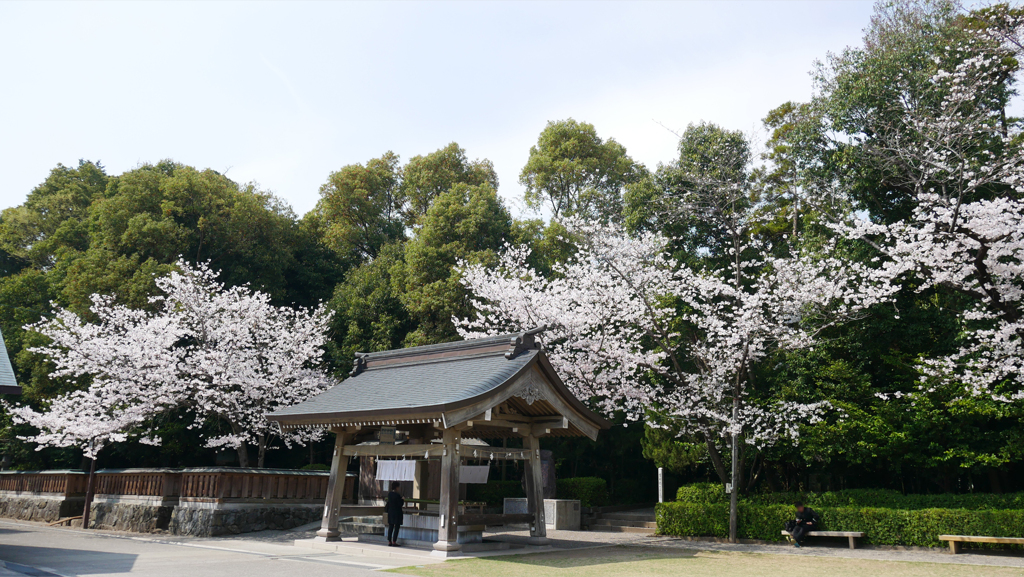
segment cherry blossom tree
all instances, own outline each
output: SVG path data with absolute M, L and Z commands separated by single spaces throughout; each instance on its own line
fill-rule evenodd
M 981 28 L 974 37 L 949 49 L 948 60 L 957 64 L 942 69 L 943 58 L 936 61 L 940 67 L 931 80 L 936 107 L 907 107 L 900 136 L 873 144 L 873 152 L 891 173 L 901 175 L 916 193 L 911 217 L 889 224 L 862 220 L 835 228 L 847 236 L 865 240 L 880 251 L 893 278 L 914 277 L 920 290 L 936 287 L 968 296 L 972 303 L 961 315 L 961 348 L 946 357 L 923 360 L 922 388 L 927 392 L 939 384 L 962 386 L 965 393 L 1006 401 L 1024 399 L 1024 169 L 1024 133 L 1019 122 L 1007 121 L 1005 103 L 1010 94 L 1007 82 L 1017 70 L 1017 59 L 1024 54 L 1020 42 L 1024 21 L 1017 12 L 983 12 L 996 20 L 992 26 Z
M 668 255 L 670 240 L 652 231 L 631 236 L 617 226 L 568 222 L 576 252 L 570 261 L 554 265 L 553 274 L 545 278 L 527 264 L 528 248 L 508 246 L 496 267 L 464 266 L 463 280 L 475 296 L 476 317 L 456 320 L 466 338 L 548 325 L 548 357 L 576 395 L 594 400 L 606 413 L 620 408 L 634 421 L 652 412 L 677 423 L 681 432 L 702 439 L 721 482 L 734 484 L 733 502 L 739 489 L 740 445 L 768 446 L 783 438 L 797 441 L 799 422 L 818 419 L 822 406 L 761 398 L 754 394 L 751 367 L 779 348 L 809 347 L 824 328 L 858 315 L 866 307 L 889 298 L 893 289 L 884 282 L 876 283 L 874 269 L 822 254 L 775 258 L 760 252 L 757 258 L 735 259 L 736 270 L 692 269 Z M 733 452 L 733 471 L 728 471 L 721 453 L 727 449 Z
M 269 295 L 241 286 L 226 288 L 217 281 L 217 273 L 202 265 L 194 268 L 179 260 L 178 267 L 181 271 L 158 281 L 158 286 L 166 295 L 164 311 L 173 316 L 184 337 L 182 358 L 178 365 L 177 397 L 194 411 L 200 424 L 208 419 L 219 419 L 230 425 L 231 433 L 210 438 L 206 445 L 212 447 L 223 446 L 239 449 L 240 466 L 247 466 L 246 444 L 257 444 L 258 466 L 262 468 L 270 439 L 276 435 L 286 443 L 316 440 L 323 432 L 311 430 L 284 433 L 264 417 L 270 412 L 303 401 L 328 389 L 333 383 L 318 367 L 325 343 L 330 315 L 322 306 L 314 310 L 271 305 Z
M 94 295 L 90 311 L 97 320 L 89 323 L 70 311 L 58 308 L 54 316 L 30 327 L 51 339 L 48 345 L 33 350 L 50 358 L 58 366 L 53 375 L 77 382 L 82 389 L 58 397 L 40 412 L 26 406 L 9 408 L 14 419 L 37 427 L 41 432 L 26 439 L 42 446 L 78 446 L 91 458 L 109 442 L 122 441 L 131 433 L 148 443 L 160 443 L 147 427 L 155 415 L 175 409 L 187 409 L 195 415 L 194 428 L 212 420 L 221 420 L 229 426 L 231 433 L 211 435 L 206 446 L 238 448 L 240 465 L 248 466 L 247 445 L 256 443 L 261 467 L 272 436 L 278 436 L 286 443 L 304 443 L 321 434 L 315 430 L 283 434 L 264 417 L 270 412 L 302 401 L 327 389 L 332 383 L 318 367 L 330 314 L 322 307 L 312 310 L 273 306 L 268 295 L 242 286 L 226 288 L 208 266 L 178 261 L 176 272 L 155 281 L 163 295 L 150 300 L 156 312 L 134 310 L 114 303 L 113 297 Z

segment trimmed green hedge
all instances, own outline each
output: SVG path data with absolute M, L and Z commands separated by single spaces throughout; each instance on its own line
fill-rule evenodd
M 724 491 L 722 484 L 712 483 L 695 483 L 688 485 L 680 486 L 677 491 L 676 500 L 683 503 L 702 504 L 719 503 L 728 502 L 728 496 Z
M 323 471 L 330 471 L 330 466 L 322 464 L 308 464 L 301 467 L 300 470 Z
M 470 501 L 480 501 L 485 502 L 491 507 L 502 507 L 505 498 L 523 498 L 525 495 L 522 488 L 521 481 L 508 481 L 492 480 L 485 484 L 471 484 L 467 485 L 467 499 Z
M 882 545 L 918 546 L 938 547 L 945 545 L 937 539 L 942 534 L 992 535 L 1011 537 L 1024 537 L 1024 510 L 907 509 L 838 507 L 820 509 L 823 527 L 828 530 L 865 532 L 867 543 Z M 658 534 L 676 536 L 697 536 L 728 537 L 728 503 L 699 504 L 674 502 L 657 504 Z M 756 539 L 770 541 L 783 541 L 781 531 L 785 522 L 794 516 L 792 505 L 762 505 L 743 502 L 739 504 L 738 537 L 744 539 Z
M 1010 510 L 1024 510 L 1024 493 L 996 494 L 934 494 L 930 495 L 914 494 L 907 495 L 891 490 L 857 489 L 852 490 L 817 493 L 780 492 L 776 493 L 757 493 L 741 497 L 744 501 L 755 504 L 792 506 L 794 502 L 801 501 L 816 509 L 844 507 L 867 507 L 910 510 L 929 509 Z M 698 504 L 728 502 L 728 497 L 719 483 L 697 483 L 678 488 L 676 501 Z
M 609 499 L 606 480 L 595 477 L 577 477 L 577 478 L 556 479 L 556 498 L 561 499 L 572 499 L 581 501 L 581 506 L 586 507 L 606 506 Z

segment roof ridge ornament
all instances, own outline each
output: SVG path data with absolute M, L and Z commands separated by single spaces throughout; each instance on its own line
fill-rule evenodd
M 511 360 L 521 353 L 528 350 L 542 350 L 542 344 L 535 336 L 547 329 L 547 325 L 546 324 L 521 332 L 510 340 L 510 348 L 505 354 L 506 359 Z
M 367 368 L 367 362 L 366 358 L 368 355 L 368 353 L 355 352 L 354 355 L 353 369 L 350 373 L 350 376 L 355 376 L 357 375 Z

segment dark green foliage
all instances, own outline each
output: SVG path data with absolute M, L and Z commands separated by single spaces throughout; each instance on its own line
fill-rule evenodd
M 699 504 L 676 502 L 667 503 L 659 503 L 656 507 L 657 532 L 661 535 L 680 536 L 694 536 L 727 537 L 729 529 L 729 503 Z
M 729 499 L 721 484 L 717 483 L 695 483 L 678 487 L 676 495 L 676 500 L 683 503 L 698 504 L 726 503 Z
M 594 507 L 608 505 L 609 499 L 607 484 L 604 479 L 593 477 L 579 477 L 575 478 L 556 479 L 556 498 L 561 499 L 572 499 L 581 501 L 581 505 L 585 507 Z
M 301 467 L 300 470 L 321 471 L 330 471 L 330 466 L 327 465 L 314 463 L 315 464 L 308 464 Z
M 467 485 L 467 497 L 468 501 L 486 502 L 489 507 L 502 507 L 505 498 L 524 498 L 525 494 L 520 480 L 492 480 L 485 484 L 475 484 Z
M 852 489 L 840 491 L 815 493 L 811 492 L 776 492 L 754 493 L 743 497 L 746 502 L 758 505 L 781 505 L 792 506 L 797 500 L 815 509 L 845 507 L 864 507 L 913 510 L 935 508 L 981 510 L 1024 510 L 1024 493 L 993 494 L 989 493 L 947 494 L 903 494 L 897 491 L 884 489 Z M 718 483 L 695 483 L 679 487 L 676 496 L 678 502 L 693 504 L 704 504 L 725 502 L 729 499 Z
M 982 535 L 1013 537 L 1024 537 L 1024 509 L 995 510 L 941 509 L 905 509 L 838 507 L 815 509 L 821 516 L 824 529 L 838 531 L 863 531 L 866 535 L 864 542 L 877 545 L 938 547 L 943 545 L 937 537 L 944 534 Z M 724 503 L 706 504 L 680 503 L 662 503 L 657 506 L 658 535 L 725 537 L 728 533 L 728 505 Z M 794 517 L 793 505 L 766 505 L 741 503 L 739 509 L 738 537 L 742 539 L 755 539 L 769 541 L 783 541 L 781 531 L 786 521 Z
M 533 209 L 549 208 L 555 218 L 571 216 L 617 222 L 621 219 L 622 193 L 623 188 L 642 179 L 646 172 L 644 167 L 636 163 L 627 155 L 625 147 L 613 139 L 601 140 L 593 125 L 571 119 L 549 122 L 540 135 L 536 146 L 531 147 L 529 160 L 522 170 L 519 181 L 526 188 L 525 201 Z

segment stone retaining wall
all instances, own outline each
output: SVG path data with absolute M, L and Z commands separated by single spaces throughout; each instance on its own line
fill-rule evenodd
M 175 535 L 208 536 L 217 536 L 258 531 L 266 529 L 286 530 L 320 520 L 323 515 L 323 505 L 295 505 L 265 506 L 256 504 L 250 505 L 247 504 L 214 508 L 185 507 L 181 506 L 175 507 L 171 516 L 168 531 Z
M 90 522 L 91 528 L 111 530 L 147 533 L 164 531 L 168 529 L 171 519 L 174 506 L 162 506 L 134 503 L 112 503 L 94 502 L 91 507 Z
M 84 507 L 84 499 L 75 499 L 53 498 L 42 496 L 16 496 L 2 495 L 0 499 L 0 517 L 4 517 L 30 521 L 53 522 L 61 518 L 81 515 Z

